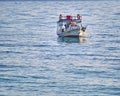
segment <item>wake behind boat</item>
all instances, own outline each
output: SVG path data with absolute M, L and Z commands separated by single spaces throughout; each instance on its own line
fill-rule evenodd
M 62 37 L 67 36 L 83 36 L 84 32 L 85 34 L 86 28 L 87 27 L 83 27 L 82 24 L 82 18 L 79 13 L 78 15 L 77 13 L 77 16 L 72 16 L 70 15 L 64 16 L 63 17 L 61 13 L 59 16 L 59 21 L 57 23 L 57 35 L 60 36 L 64 36 Z

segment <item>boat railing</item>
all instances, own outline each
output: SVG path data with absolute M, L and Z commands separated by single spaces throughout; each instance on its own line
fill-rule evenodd
M 77 20 L 78 19 L 77 16 L 73 16 L 69 17 L 65 16 L 61 16 L 63 17 L 59 19 L 76 19 Z M 82 19 L 82 17 L 81 15 L 79 19 Z
M 59 31 L 64 30 L 64 32 L 75 30 L 79 30 L 81 25 L 79 24 L 72 24 L 60 23 L 62 24 L 58 24 L 57 29 Z
M 75 16 L 70 15 L 62 16 L 62 14 L 59 15 L 59 20 L 82 20 L 82 16 L 79 14 L 78 14 Z

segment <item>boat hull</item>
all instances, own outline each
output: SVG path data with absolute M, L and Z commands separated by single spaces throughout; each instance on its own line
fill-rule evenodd
M 67 37 L 82 37 L 85 32 L 86 34 L 86 30 L 82 30 L 81 28 L 81 30 L 77 29 L 78 30 L 66 31 L 61 32 L 63 31 L 58 31 L 57 34 L 58 36 Z
M 80 36 L 80 30 L 73 30 L 71 31 L 65 31 L 61 32 L 63 31 L 58 31 L 57 34 L 59 36 L 67 37 L 72 36 L 70 37 L 76 36 Z

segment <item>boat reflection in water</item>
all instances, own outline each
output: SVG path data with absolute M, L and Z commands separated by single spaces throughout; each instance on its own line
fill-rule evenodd
M 86 42 L 88 38 L 82 37 L 58 37 L 58 42 L 62 42 L 71 43 L 82 43 Z

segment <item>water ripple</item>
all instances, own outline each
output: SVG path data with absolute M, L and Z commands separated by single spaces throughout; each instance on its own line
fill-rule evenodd
M 99 96 L 115 96 L 119 96 L 120 84 L 120 51 L 120 37 L 120 33 L 119 28 L 120 22 L 120 14 L 119 10 L 120 8 L 120 4 L 119 0 L 116 1 L 112 0 L 102 0 L 98 1 L 93 0 L 87 1 L 82 0 L 78 1 L 74 0 L 55 1 L 30 1 L 26 2 L 22 1 L 0 1 L 0 95 L 3 96 L 52 96 Z M 83 21 L 83 25 L 88 25 L 87 30 L 89 37 L 87 38 L 63 37 L 57 37 L 56 32 L 56 23 L 58 19 L 60 13 L 64 15 L 70 14 L 73 15 L 80 13 Z

